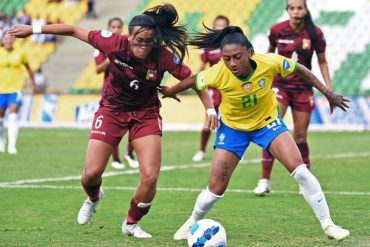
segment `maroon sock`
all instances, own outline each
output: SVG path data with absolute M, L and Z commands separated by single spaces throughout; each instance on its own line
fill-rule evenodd
M 307 142 L 305 143 L 297 144 L 298 147 L 300 151 L 303 161 L 307 166 L 308 169 L 310 169 L 310 164 L 311 166 L 310 162 L 309 153 L 309 147 L 307 143 Z
M 274 161 L 274 157 L 269 154 L 266 150 L 262 150 L 262 178 L 266 179 L 270 179 L 270 177 Z
M 129 140 L 127 147 L 127 154 L 131 157 L 133 157 L 133 152 L 134 150 L 132 145 L 130 141 Z
M 119 151 L 118 144 L 117 146 L 113 148 L 112 155 L 114 161 L 116 161 L 120 162 Z
M 146 215 L 148 213 L 151 206 L 150 205 L 146 207 L 139 207 L 137 203 L 136 204 L 132 198 L 130 208 L 128 211 L 127 224 L 135 224 L 139 221 L 140 221 L 142 217 Z
M 87 185 L 81 178 L 81 183 L 86 193 L 90 199 L 90 200 L 94 202 L 98 200 L 99 198 L 100 187 L 102 182 L 100 180 L 99 184 L 93 185 Z
M 202 129 L 201 136 L 201 143 L 200 150 L 205 151 L 206 149 L 207 144 L 211 133 L 209 129 Z

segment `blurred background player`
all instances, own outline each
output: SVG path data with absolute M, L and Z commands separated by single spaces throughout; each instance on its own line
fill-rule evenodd
M 319 27 L 315 26 L 313 22 L 305 0 L 288 0 L 286 9 L 289 16 L 289 20 L 278 23 L 271 27 L 269 34 L 269 44 L 268 52 L 274 52 L 277 50 L 278 54 L 292 59 L 302 64 L 311 70 L 311 65 L 313 53 L 316 52 L 321 72 L 326 85 L 330 89 L 332 89 L 328 66 L 325 54 L 326 42 L 322 31 Z M 311 114 L 314 108 L 314 95 L 312 86 L 308 84 L 300 77 L 296 73 L 286 78 L 279 75 L 275 77 L 273 88 L 278 100 L 281 114 L 284 117 L 288 107 L 291 106 L 294 127 L 293 136 L 302 156 L 304 162 L 310 170 L 309 147 L 307 141 L 307 135 Z M 264 149 L 262 152 L 262 176 L 253 192 L 260 197 L 270 192 L 270 176 L 274 161 L 274 157 L 269 155 Z
M 5 137 L 4 116 L 7 108 L 9 109 L 8 120 L 8 154 L 17 154 L 16 145 L 19 127 L 18 124 L 18 112 L 20 108 L 22 95 L 21 91 L 23 88 L 24 79 L 22 75 L 23 74 L 22 65 L 26 68 L 30 78 L 33 94 L 36 90 L 36 84 L 34 78 L 34 74 L 29 65 L 27 57 L 23 51 L 19 49 L 15 49 L 14 44 L 15 39 L 12 36 L 5 34 L 2 41 L 2 45 L 0 48 L 0 152 L 5 152 Z
M 109 66 L 110 62 L 108 57 L 102 52 L 95 48 L 94 57 L 96 65 L 96 72 L 99 74 L 104 72 L 104 84 L 109 74 Z M 108 21 L 108 31 L 119 34 L 121 34 L 123 29 L 123 21 L 118 17 L 114 17 Z M 135 160 L 134 150 L 130 141 L 128 141 L 127 147 L 127 151 L 124 157 L 128 164 L 132 168 L 137 168 L 139 165 L 138 161 Z M 113 160 L 111 166 L 117 169 L 122 169 L 126 167 L 121 161 L 119 153 L 119 145 L 113 148 L 112 157 Z
M 201 49 L 200 52 L 201 64 L 200 71 L 204 70 L 208 64 L 212 66 L 220 61 L 221 57 L 221 52 L 219 48 L 213 50 L 207 49 Z M 192 159 L 194 162 L 198 162 L 204 160 L 206 148 L 208 142 L 210 137 L 211 132 L 209 128 L 206 128 L 206 122 L 201 132 L 200 148 L 193 157 Z M 213 22 L 213 29 L 219 30 L 229 26 L 229 20 L 226 16 L 218 15 Z M 208 87 L 208 91 L 211 97 L 215 108 L 217 112 L 222 99 L 220 93 L 217 89 L 212 87 Z

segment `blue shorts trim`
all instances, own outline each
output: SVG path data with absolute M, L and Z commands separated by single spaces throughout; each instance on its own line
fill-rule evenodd
M 1 109 L 5 109 L 10 105 L 14 104 L 21 105 L 22 103 L 22 95 L 21 91 L 17 91 L 17 92 L 5 94 L 0 94 L 0 107 Z
M 236 130 L 225 125 L 221 119 L 220 123 L 220 127 L 217 131 L 217 136 L 215 141 L 214 148 L 223 149 L 234 153 L 240 158 L 241 158 L 251 142 L 255 143 L 264 149 L 268 151 L 269 146 L 274 139 L 279 135 L 284 132 L 289 131 L 280 115 L 279 117 L 266 126 L 260 129 L 253 131 L 244 131 Z

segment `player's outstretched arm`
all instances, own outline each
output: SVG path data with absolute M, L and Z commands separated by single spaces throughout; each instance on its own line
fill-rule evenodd
M 325 95 L 329 102 L 330 106 L 331 114 L 336 106 L 340 108 L 344 111 L 346 111 L 346 108 L 349 108 L 348 102 L 350 102 L 350 100 L 341 95 L 335 93 L 329 89 L 309 70 L 304 66 L 298 63 L 298 67 L 297 74 L 307 83 L 318 89 L 319 91 Z
M 57 35 L 72 36 L 85 42 L 88 42 L 88 34 L 90 30 L 80 27 L 72 25 L 62 24 L 52 24 L 48 25 L 37 26 L 23 25 L 16 25 L 11 27 L 7 32 L 9 34 L 17 38 L 25 38 L 35 33 L 52 34 Z

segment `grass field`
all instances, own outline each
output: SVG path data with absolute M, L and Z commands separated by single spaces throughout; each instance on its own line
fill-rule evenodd
M 81 227 L 76 221 L 76 216 L 85 196 L 78 180 L 82 171 L 89 130 L 55 129 L 21 129 L 17 155 L 0 154 L 0 246 L 188 246 L 184 240 L 179 242 L 172 240 L 173 234 L 190 214 L 197 195 L 208 183 L 212 151 L 209 149 L 206 162 L 197 164 L 191 163 L 191 157 L 198 147 L 199 133 L 193 132 L 165 132 L 163 139 L 163 164 L 158 186 L 158 192 L 149 215 L 142 220 L 142 227 L 153 235 L 152 239 L 141 240 L 121 235 L 121 225 L 128 208 L 130 199 L 138 181 L 137 170 L 129 169 L 117 171 L 108 166 L 103 184 L 105 188 L 105 197 L 91 223 Z M 275 164 L 272 180 L 272 193 L 262 198 L 254 196 L 251 191 L 255 186 L 261 172 L 259 161 L 261 149 L 256 146 L 251 146 L 235 173 L 229 186 L 229 190 L 207 217 L 220 221 L 228 233 L 228 242 L 230 247 L 249 246 L 370 246 L 370 132 L 319 132 L 310 134 L 309 141 L 311 148 L 312 170 L 319 180 L 326 194 L 332 216 L 336 223 L 343 226 L 351 231 L 351 237 L 341 242 L 327 239 L 313 213 L 302 197 L 298 195 L 298 186 L 279 162 Z

